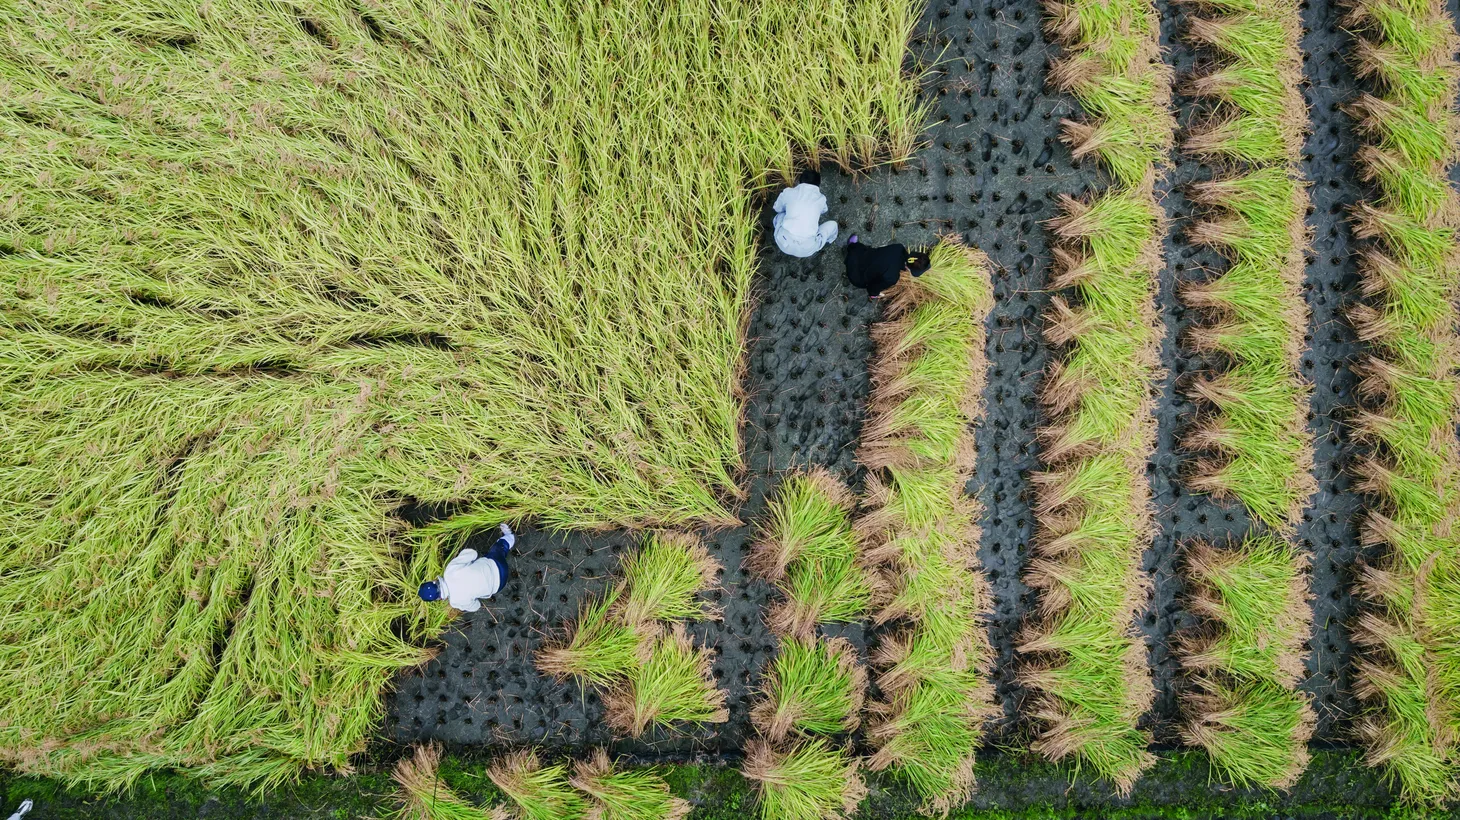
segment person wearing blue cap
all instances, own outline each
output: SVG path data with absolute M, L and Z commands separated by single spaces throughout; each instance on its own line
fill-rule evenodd
M 466 612 L 475 612 L 481 608 L 480 600 L 493 597 L 510 578 L 506 560 L 515 545 L 515 535 L 504 522 L 500 527 L 501 535 L 484 556 L 480 556 L 475 549 L 465 548 L 445 567 L 442 577 L 422 584 L 418 590 L 419 598 L 428 602 L 446 599 L 453 608 Z

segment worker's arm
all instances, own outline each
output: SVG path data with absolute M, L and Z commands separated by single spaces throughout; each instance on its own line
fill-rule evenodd
M 781 191 L 773 205 L 773 209 L 776 214 L 785 213 L 787 207 L 786 202 L 792 189 L 787 189 Z

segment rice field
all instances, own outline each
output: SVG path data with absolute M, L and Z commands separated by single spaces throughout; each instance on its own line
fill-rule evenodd
M 318 771 L 394 781 L 387 813 L 420 820 L 703 820 L 1182 814 L 1443 814 L 1460 792 L 1460 546 L 1456 544 L 1455 99 L 1460 38 L 1451 9 L 1428 2 L 1045 0 L 614 2 L 582 7 L 392 0 L 310 3 L 20 0 L 0 10 L 0 493 L 0 796 L 14 796 L 5 770 L 54 778 L 87 792 L 145 791 L 164 770 L 269 801 Z M 522 533 L 507 589 L 465 617 L 413 595 L 459 547 L 479 545 L 504 520 Z M 779 255 L 766 230 L 768 196 L 803 167 L 817 167 L 842 239 L 807 261 Z M 933 268 L 871 304 L 840 277 L 848 234 L 932 250 Z
M 18 2 L 0 11 L 2 332 L 0 354 L 0 458 L 6 466 L 0 577 L 0 761 L 104 787 L 123 786 L 156 766 L 186 766 L 217 782 L 273 783 L 312 765 L 347 766 L 381 716 L 379 694 L 396 670 L 423 662 L 447 615 L 414 603 L 408 591 L 435 572 L 457 535 L 502 518 L 573 528 L 731 521 L 739 486 L 740 368 L 756 233 L 747 192 L 789 173 L 797 156 L 863 166 L 907 154 L 922 118 L 901 58 L 914 17 L 909 4 L 681 4 L 668 25 L 649 4 L 576 9 L 440 2 L 312 3 L 307 10 L 248 0 L 210 4 Z M 457 513 L 433 526 L 407 532 L 391 512 L 407 500 Z M 803 69 L 794 79 L 774 69 L 794 55 Z M 57 653 L 69 662 L 40 676 L 35 669 Z

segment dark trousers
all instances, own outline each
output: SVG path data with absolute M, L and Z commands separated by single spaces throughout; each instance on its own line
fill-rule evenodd
M 510 552 L 509 546 L 505 538 L 499 538 L 487 552 L 485 557 L 494 561 L 499 569 L 500 577 L 500 586 L 505 587 L 510 577 L 506 559 Z

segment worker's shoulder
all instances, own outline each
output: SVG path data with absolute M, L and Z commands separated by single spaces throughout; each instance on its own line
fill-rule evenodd
M 825 197 L 818 186 L 807 183 L 801 183 L 782 192 L 781 197 L 798 204 L 812 204 L 825 201 Z

